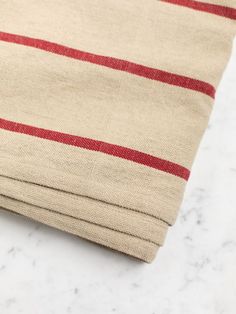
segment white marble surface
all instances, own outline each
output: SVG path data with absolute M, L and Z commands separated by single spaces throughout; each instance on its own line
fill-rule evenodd
M 233 56 L 228 67 L 218 93 L 214 112 L 200 148 L 177 222 L 170 230 L 164 247 L 160 251 L 154 263 L 150 265 L 144 264 L 64 233 L 19 217 L 0 211 L 0 314 L 65 314 L 115 313 L 124 314 L 236 314 L 236 308 L 236 109 L 236 41 Z

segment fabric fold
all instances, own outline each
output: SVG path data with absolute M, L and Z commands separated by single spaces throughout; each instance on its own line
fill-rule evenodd
M 1 2 L 2 17 L 0 24 L 0 65 L 1 73 L 0 96 L 0 207 L 148 262 L 153 260 L 159 247 L 163 245 L 168 228 L 175 222 L 197 149 L 212 110 L 216 90 L 230 55 L 232 43 L 236 30 L 236 8 L 233 1 L 192 1 L 188 0 L 136 1 L 83 0 L 66 2 L 27 1 Z

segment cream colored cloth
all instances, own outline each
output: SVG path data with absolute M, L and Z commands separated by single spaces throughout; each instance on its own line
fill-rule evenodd
M 196 151 L 212 110 L 215 91 L 230 54 L 232 42 L 236 29 L 236 1 L 199 1 L 181 0 L 177 1 L 137 0 L 70 0 L 50 1 L 20 0 L 6 1 L 0 0 L 0 68 L 1 72 L 0 93 L 0 206 L 6 209 L 138 258 L 147 262 L 152 261 L 158 249 L 163 243 L 168 227 L 174 223 Z

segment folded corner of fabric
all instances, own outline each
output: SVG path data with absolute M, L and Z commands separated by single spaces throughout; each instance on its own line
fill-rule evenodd
M 178 0 L 147 1 L 143 0 L 95 1 L 89 0 L 61 1 L 59 5 L 45 1 L 22 0 L 14 3 L 14 11 L 11 1 L 1 1 L 0 40 L 0 63 L 1 73 L 0 96 L 0 207 L 137 258 L 146 262 L 151 262 L 164 241 L 168 227 L 175 222 L 196 152 L 211 113 L 216 90 L 230 54 L 236 25 L 236 8 L 235 1 L 210 0 L 206 1 Z

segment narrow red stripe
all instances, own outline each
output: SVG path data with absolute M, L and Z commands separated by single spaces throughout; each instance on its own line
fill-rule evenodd
M 235 20 L 236 20 L 236 9 L 220 5 L 212 4 L 210 3 L 200 2 L 192 0 L 162 0 L 160 1 L 187 7 L 200 11 L 201 11 L 217 15 Z
M 156 69 L 149 67 L 124 60 L 119 59 L 111 57 L 94 54 L 87 52 L 82 51 L 58 44 L 39 39 L 32 38 L 3 32 L 0 32 L 0 41 L 3 41 L 18 44 L 35 48 L 50 52 L 56 54 L 91 63 L 126 72 L 143 77 L 153 80 L 176 86 L 181 87 L 200 92 L 214 98 L 215 94 L 215 88 L 211 85 L 205 82 L 184 76 L 179 75 Z
M 0 128 L 9 131 L 24 134 L 32 136 L 73 146 L 78 147 L 89 150 L 103 153 L 128 160 L 140 164 L 163 171 L 170 174 L 177 176 L 186 180 L 188 180 L 190 173 L 188 169 L 182 166 L 172 162 L 138 151 L 128 148 L 88 138 L 67 134 L 51 130 L 48 130 L 32 126 L 14 122 L 3 119 L 0 119 Z

